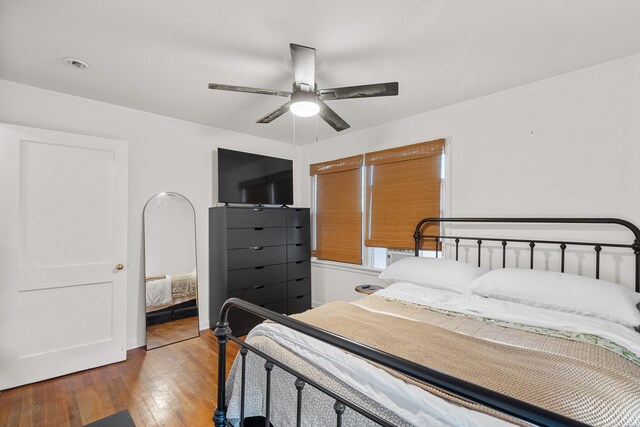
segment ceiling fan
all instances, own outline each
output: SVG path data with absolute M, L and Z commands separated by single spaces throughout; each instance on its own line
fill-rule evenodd
M 288 109 L 295 115 L 303 117 L 309 117 L 317 114 L 326 122 L 338 132 L 350 128 L 349 124 L 330 108 L 324 101 L 331 100 L 387 96 L 398 96 L 398 82 L 393 82 L 324 89 L 318 89 L 315 79 L 316 52 L 314 48 L 294 44 L 290 44 L 293 67 L 294 81 L 291 93 L 286 91 L 211 83 L 207 86 L 211 89 L 289 97 L 290 100 L 274 111 L 257 120 L 257 123 L 269 123 L 284 114 Z

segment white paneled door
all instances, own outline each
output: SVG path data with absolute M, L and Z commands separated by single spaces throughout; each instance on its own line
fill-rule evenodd
M 127 173 L 127 143 L 122 141 L 1 124 L 0 129 L 0 390 L 126 359 Z

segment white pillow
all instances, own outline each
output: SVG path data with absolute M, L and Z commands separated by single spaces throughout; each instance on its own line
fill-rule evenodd
M 586 315 L 611 321 L 627 326 L 634 327 L 640 325 L 640 311 L 638 307 L 640 300 L 640 294 L 632 291 L 618 284 L 581 276 L 556 272 L 506 268 L 493 270 L 473 281 L 469 286 L 472 294 L 560 311 Z
M 465 294 L 469 293 L 468 288 L 468 284 L 478 277 L 485 273 L 487 270 L 464 262 L 442 259 L 423 257 L 408 257 L 399 260 L 388 266 L 379 276 L 380 279 L 385 281 L 390 284 L 397 282 L 407 282 L 431 288 L 437 289 L 450 290 L 459 293 Z

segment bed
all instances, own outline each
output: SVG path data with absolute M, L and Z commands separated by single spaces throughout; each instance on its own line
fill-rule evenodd
M 220 352 L 217 408 L 213 418 L 215 426 L 244 425 L 244 419 L 260 420 L 261 425 L 454 426 L 567 425 L 640 426 L 640 299 L 639 288 L 640 230 L 632 224 L 619 219 L 476 218 L 431 218 L 420 221 L 415 230 L 416 255 L 422 239 L 435 239 L 437 251 L 442 253 L 442 242 L 450 241 L 446 248 L 454 260 L 411 258 L 394 263 L 380 276 L 392 283 L 385 289 L 353 303 L 333 302 L 290 318 L 240 300 L 230 300 L 224 305 L 216 332 Z M 425 225 L 450 222 L 481 223 L 615 224 L 633 232 L 631 243 L 579 242 L 556 239 L 534 240 L 421 234 Z M 602 249 L 628 250 L 633 255 L 635 291 L 599 279 Z M 567 249 L 593 247 L 596 279 L 564 274 Z M 226 313 L 232 305 L 270 320 L 255 327 L 243 342 L 233 335 L 226 322 Z M 543 244 L 559 247 L 562 272 L 534 271 L 534 256 Z M 506 269 L 509 244 L 525 244 L 530 253 L 530 269 Z M 488 242 L 496 242 L 502 253 L 502 267 L 486 272 L 482 267 L 482 253 Z M 243 346 L 225 382 L 225 345 L 230 338 Z M 464 241 L 477 245 L 477 267 L 457 261 Z
M 195 268 L 194 271 L 185 274 L 171 275 L 159 275 L 147 276 L 145 279 L 145 295 L 146 321 L 147 326 L 164 323 L 170 321 L 197 315 L 197 280 Z

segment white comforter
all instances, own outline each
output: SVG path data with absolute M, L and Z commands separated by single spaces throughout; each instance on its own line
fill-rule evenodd
M 148 280 L 145 282 L 146 290 L 146 307 L 168 304 L 172 304 L 172 277 L 167 274 L 164 278 L 155 280 Z
M 435 396 L 417 387 L 411 385 L 343 351 L 276 324 L 264 323 L 253 329 L 248 338 L 255 336 L 266 336 L 291 349 L 310 361 L 332 373 L 359 391 L 386 406 L 408 421 L 420 426 L 505 426 L 510 424 L 481 413 L 464 408 Z M 464 295 L 430 289 L 407 283 L 396 283 L 383 290 L 376 292 L 375 297 L 384 297 L 407 301 L 441 309 L 543 327 L 594 334 L 612 340 L 640 355 L 640 334 L 629 328 L 607 321 L 569 313 L 565 313 L 504 301 L 489 299 L 473 295 Z

